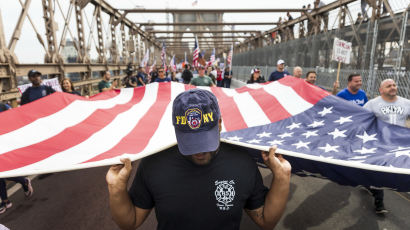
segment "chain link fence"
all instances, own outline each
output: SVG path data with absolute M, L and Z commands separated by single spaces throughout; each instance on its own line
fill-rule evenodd
M 259 67 L 267 80 L 269 76 L 276 68 L 276 62 L 280 59 L 285 60 L 288 72 L 292 73 L 294 66 L 302 66 L 304 74 L 312 69 L 318 73 L 317 84 L 331 90 L 336 77 L 338 63 L 331 60 L 334 37 L 338 38 L 352 43 L 352 50 L 349 64 L 343 64 L 340 73 L 340 88 L 346 87 L 348 74 L 360 73 L 363 80 L 363 88 L 371 99 L 379 95 L 378 88 L 381 81 L 388 78 L 394 79 L 400 88 L 398 94 L 403 97 L 410 98 L 410 19 L 409 8 L 397 12 L 393 17 L 383 13 L 381 18 L 373 22 L 369 20 L 362 20 L 351 23 L 346 23 L 344 27 L 334 29 L 314 35 L 302 37 L 296 39 L 269 45 L 254 49 L 250 48 L 246 51 L 241 53 L 235 53 L 233 57 L 233 72 L 235 77 L 246 82 L 250 77 L 251 68 Z M 406 6 L 409 4 L 396 1 L 389 1 Z M 299 30 L 295 27 L 295 33 Z

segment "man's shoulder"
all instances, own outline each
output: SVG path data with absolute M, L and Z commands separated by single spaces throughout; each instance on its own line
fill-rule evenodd
M 347 88 L 345 88 L 343 89 L 336 94 L 336 96 L 343 97 L 347 95 L 348 95 L 348 92 Z
M 177 145 L 176 145 L 172 147 L 146 157 L 141 160 L 141 164 L 145 165 L 148 167 L 152 167 L 156 165 L 160 165 L 165 162 L 169 162 L 171 160 L 177 159 L 176 156 L 178 153 Z
M 252 150 L 238 146 L 222 142 L 220 144 L 220 150 L 224 157 L 229 159 L 229 161 L 233 161 L 235 163 L 238 161 L 245 162 L 249 164 L 251 166 L 256 165 L 254 159 L 252 159 L 251 154 L 249 151 L 254 151 Z

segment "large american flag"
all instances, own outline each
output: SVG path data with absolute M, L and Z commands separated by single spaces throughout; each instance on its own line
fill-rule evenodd
M 221 141 L 249 148 L 251 153 L 256 150 L 268 150 L 269 146 L 277 145 L 279 151 L 290 161 L 295 172 L 328 178 L 339 183 L 355 186 L 360 184 L 391 188 L 400 191 L 410 191 L 410 129 L 388 124 L 375 118 L 374 114 L 360 107 L 329 94 L 318 87 L 308 84 L 303 80 L 288 76 L 280 80 L 265 85 L 253 84 L 237 89 L 229 89 L 217 87 L 198 87 L 210 91 L 217 97 L 222 117 Z M 129 88 L 101 93 L 89 99 L 69 94 L 58 92 L 18 108 L 0 113 L 0 178 L 70 170 L 115 164 L 120 163 L 119 158 L 125 156 L 135 160 L 160 151 L 176 144 L 171 115 L 173 99 L 180 93 L 193 87 L 179 83 L 154 83 L 133 89 Z
M 198 66 L 199 54 L 200 50 L 199 52 L 199 45 L 197 37 L 195 37 L 195 42 L 193 54 L 193 63 L 196 68 Z

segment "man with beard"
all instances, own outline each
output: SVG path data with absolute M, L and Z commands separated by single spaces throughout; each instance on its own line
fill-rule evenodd
M 154 207 L 158 223 L 158 229 L 239 229 L 243 208 L 257 225 L 264 229 L 272 229 L 279 220 L 285 208 L 289 191 L 291 165 L 281 155 L 275 153 L 276 147 L 272 148 L 267 152 L 262 152 L 262 157 L 266 164 L 273 173 L 272 185 L 269 190 L 263 185 L 262 178 L 254 160 L 243 150 L 238 147 L 220 142 L 221 118 L 217 98 L 210 91 L 199 89 L 193 89 L 179 94 L 174 100 L 172 112 L 172 119 L 178 145 L 142 159 L 131 187 L 127 192 L 127 185 L 132 167 L 129 159 L 120 159 L 124 165 L 113 165 L 108 172 L 106 178 L 108 184 L 111 214 L 115 222 L 123 229 L 135 229 L 141 225 Z

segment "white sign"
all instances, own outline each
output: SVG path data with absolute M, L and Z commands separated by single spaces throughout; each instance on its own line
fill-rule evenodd
M 50 79 L 46 79 L 42 81 L 42 84 L 45 85 L 51 86 L 55 91 L 59 91 L 61 92 L 62 90 L 58 80 L 58 78 L 54 78 Z M 30 84 L 26 84 L 18 86 L 18 88 L 21 94 L 23 94 L 26 89 L 31 86 L 32 86 L 31 82 Z
M 336 38 L 335 37 L 334 41 L 332 57 L 332 60 L 339 61 L 337 62 L 342 62 L 348 64 L 350 63 L 350 57 L 352 49 L 352 43 Z

